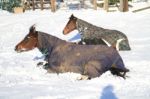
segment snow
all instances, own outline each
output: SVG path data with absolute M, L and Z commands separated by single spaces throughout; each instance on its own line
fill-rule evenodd
M 150 7 L 150 0 L 146 2 L 134 2 L 133 0 L 132 4 L 130 1 L 129 4 L 131 4 L 132 7 L 131 8 L 132 11 L 139 9 L 146 8 L 146 7 Z
M 28 11 L 22 14 L 12 14 L 5 11 L 0 11 L 0 99 L 149 99 L 150 97 L 150 69 L 149 71 L 150 63 L 150 52 L 149 54 L 150 46 L 150 10 L 146 10 L 136 13 L 128 12 L 124 13 L 118 12 L 107 12 L 100 10 L 95 11 L 90 9 L 86 10 L 80 9 L 82 10 L 60 10 L 55 13 L 50 12 L 49 10 L 39 11 L 40 10 L 32 11 Z M 119 52 L 121 55 L 127 68 L 131 71 L 126 75 L 130 76 L 125 80 L 121 78 L 116 77 L 107 72 L 100 77 L 95 78 L 90 80 L 85 80 L 79 81 L 75 79 L 81 74 L 70 73 L 56 74 L 48 74 L 45 70 L 35 65 L 42 59 L 37 59 L 43 55 L 36 49 L 28 52 L 20 53 L 15 52 L 14 49 L 15 45 L 21 41 L 28 32 L 30 26 L 36 23 L 37 30 L 49 33 L 49 34 L 54 35 L 62 39 L 71 41 L 75 41 L 79 39 L 78 31 L 74 31 L 68 35 L 63 35 L 62 31 L 67 22 L 69 17 L 72 13 L 76 16 L 98 26 L 111 29 L 116 29 L 121 31 L 125 33 L 128 37 L 132 50 Z

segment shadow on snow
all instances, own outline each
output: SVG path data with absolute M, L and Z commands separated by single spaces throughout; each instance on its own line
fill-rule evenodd
M 100 99 L 118 99 L 114 92 L 113 91 L 114 89 L 112 85 L 108 85 L 104 87 L 101 94 Z
M 77 34 L 68 40 L 68 41 L 72 41 L 81 39 L 81 36 L 78 32 Z

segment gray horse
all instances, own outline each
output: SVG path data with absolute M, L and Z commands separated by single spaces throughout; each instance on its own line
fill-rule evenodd
M 119 31 L 115 30 L 105 29 L 91 24 L 74 16 L 75 15 L 71 15 L 70 19 L 65 27 L 63 31 L 63 34 L 67 34 L 72 31 L 76 29 L 78 30 L 81 35 L 81 42 L 79 42 L 79 44 L 83 44 L 84 41 L 86 45 L 87 43 L 88 45 L 92 44 L 96 45 L 94 44 L 100 44 L 107 45 L 109 44 L 116 49 L 121 50 L 131 50 L 130 45 L 129 47 L 128 37 L 127 39 L 126 35 Z

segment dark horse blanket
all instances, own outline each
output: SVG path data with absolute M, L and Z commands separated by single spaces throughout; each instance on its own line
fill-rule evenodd
M 119 54 L 116 50 L 111 47 L 110 47 L 103 45 L 80 45 L 67 42 L 51 35 L 45 33 L 39 32 L 38 33 L 38 47 L 41 52 L 46 51 L 47 51 L 48 71 L 50 72 L 57 73 L 70 72 L 79 73 L 83 75 L 86 75 L 91 78 L 100 76 L 103 73 L 109 70 L 110 70 L 112 74 L 123 77 L 125 77 L 125 74 L 121 74 L 129 71 L 129 70 L 125 68 L 123 61 Z
M 104 42 L 102 41 L 104 41 L 110 44 L 110 45 L 116 47 L 114 48 L 118 48 L 118 50 L 131 50 L 128 40 L 127 36 L 123 33 L 119 31 L 115 30 L 105 29 L 91 24 L 83 20 L 77 18 L 76 25 L 76 26 L 78 30 L 81 34 L 81 41 L 85 42 L 87 44 L 104 44 Z

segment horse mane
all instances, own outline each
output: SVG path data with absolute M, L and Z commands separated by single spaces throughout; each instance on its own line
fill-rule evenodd
M 55 43 L 62 43 L 66 42 L 66 41 L 59 38 L 55 36 L 50 35 L 50 34 L 39 31 L 36 31 L 36 26 L 35 28 L 36 25 L 35 24 L 31 26 L 29 30 L 31 34 L 32 33 L 37 33 L 38 35 L 38 40 L 44 40 L 42 41 L 51 40 L 49 41 L 54 42 L 55 40 Z
M 97 28 L 98 28 L 102 30 L 106 30 L 104 28 L 96 26 L 97 25 L 93 25 L 93 24 L 81 19 L 77 18 L 77 23 L 76 21 L 77 25 L 76 23 L 77 27 L 77 29 L 83 27 L 94 28 L 92 29 Z
M 38 34 L 38 46 L 40 49 L 45 48 L 56 47 L 54 46 L 60 45 L 66 43 L 66 41 L 65 40 L 61 40 L 60 38 L 50 35 L 50 34 L 38 31 L 37 30 Z

